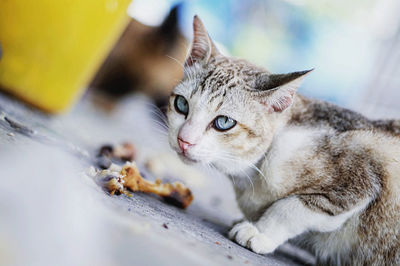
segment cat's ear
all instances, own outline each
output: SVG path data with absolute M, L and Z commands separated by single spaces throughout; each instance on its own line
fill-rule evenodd
M 177 41 L 179 37 L 180 33 L 179 27 L 178 24 L 178 19 L 179 13 L 181 9 L 181 4 L 176 4 L 170 11 L 162 23 L 158 28 L 157 35 L 162 38 L 163 41 L 169 46 Z
M 196 14 L 193 20 L 193 39 L 190 53 L 187 58 L 185 64 L 189 66 L 193 65 L 196 62 L 200 62 L 204 63 L 204 64 L 208 62 L 210 58 L 218 53 L 218 51 L 208 34 L 202 22 Z
M 313 69 L 310 70 L 302 71 L 283 74 L 263 74 L 258 77 L 255 84 L 255 89 L 257 93 L 262 95 L 256 98 L 260 99 L 262 104 L 268 107 L 269 112 L 280 112 L 286 109 L 292 104 L 294 95 L 303 80 L 307 74 L 311 72 Z

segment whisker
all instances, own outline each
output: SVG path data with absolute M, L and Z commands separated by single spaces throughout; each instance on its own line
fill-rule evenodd
M 245 175 L 249 181 L 252 186 L 252 197 L 254 197 L 255 193 L 255 189 L 254 184 L 248 174 L 243 170 L 240 171 L 244 174 L 245 174 Z
M 148 106 L 149 112 L 153 115 L 154 115 L 160 120 L 168 127 L 169 124 L 168 123 L 166 115 L 160 111 L 160 110 L 154 103 L 150 102 L 148 102 L 144 103 Z
M 223 154 L 221 154 L 220 159 L 224 159 L 229 160 L 235 162 L 240 162 L 242 161 L 234 157 L 230 154 L 226 152 L 219 152 Z M 267 178 L 266 177 L 257 166 L 249 162 L 248 161 L 248 166 L 252 169 L 259 173 L 261 175 L 260 179 L 261 178 L 266 182 L 267 182 Z M 254 184 L 249 176 L 244 170 L 240 170 L 249 180 L 251 182 L 253 190 L 253 196 L 254 194 Z
M 167 57 L 173 60 L 179 64 L 182 68 L 184 67 L 183 63 L 182 63 L 177 59 L 169 55 L 166 55 Z
M 267 183 L 267 179 L 266 177 L 257 166 L 251 163 L 249 163 L 251 168 L 257 171 L 263 178 L 266 183 Z
M 169 55 L 167 55 L 165 56 L 171 59 L 177 63 L 178 63 L 179 66 L 181 66 L 186 75 L 189 76 L 187 71 L 183 63 L 182 63 L 177 59 Z
M 234 177 L 235 176 L 229 175 L 230 179 L 231 179 L 234 186 L 236 186 L 235 180 Z
M 212 171 L 213 169 L 215 172 L 215 167 L 210 163 L 206 163 L 207 169 L 209 175 L 213 174 Z M 221 187 L 223 186 L 222 180 L 223 181 L 221 176 L 219 174 L 218 177 L 218 181 Z

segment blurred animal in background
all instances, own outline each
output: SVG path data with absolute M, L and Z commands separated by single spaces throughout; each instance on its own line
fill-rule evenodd
M 181 62 L 185 59 L 187 49 L 187 42 L 178 27 L 178 19 L 179 5 L 173 7 L 161 25 L 154 27 L 145 25 L 134 19 L 131 20 L 121 37 L 104 62 L 97 73 L 90 86 L 98 92 L 102 92 L 107 98 L 113 100 L 118 99 L 134 91 L 139 91 L 144 93 L 153 99 L 159 107 L 167 104 L 168 97 L 175 85 L 179 82 L 183 75 L 183 70 Z

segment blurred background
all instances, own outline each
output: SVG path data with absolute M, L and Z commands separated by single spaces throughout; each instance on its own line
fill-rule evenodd
M 89 1 L 64 8 L 63 1 L 56 5 L 47 0 L 42 0 L 42 6 L 2 2 L 0 30 L 0 44 L 3 48 L 3 57 L 0 61 L 0 87 L 52 113 L 66 110 L 81 96 L 87 87 L 93 87 L 95 92 L 105 93 L 106 97 L 100 98 L 100 104 L 111 108 L 110 99 L 118 99 L 133 92 L 141 92 L 154 99 L 159 106 L 163 106 L 169 93 L 179 80 L 182 74 L 181 65 L 190 46 L 193 14 L 199 14 L 211 36 L 226 54 L 247 59 L 275 73 L 316 68 L 300 89 L 300 93 L 355 109 L 373 117 L 392 117 L 398 114 L 400 59 L 400 19 L 397 13 L 400 8 L 400 2 L 396 0 L 357 0 L 353 1 L 303 0 L 224 1 L 196 0 L 185 1 L 176 0 L 115 0 Z M 26 12 L 37 7 L 42 12 Z M 39 15 L 47 12 L 48 16 Z
M 181 3 L 179 18 L 179 28 L 189 41 L 192 34 L 191 22 L 194 14 L 198 14 L 205 24 L 212 38 L 224 47 L 229 54 L 247 59 L 265 67 L 272 72 L 286 72 L 314 68 L 313 74 L 309 76 L 301 87 L 300 92 L 311 97 L 327 100 L 362 112 L 373 117 L 392 117 L 398 115 L 400 106 L 396 103 L 400 96 L 400 48 L 400 18 L 397 13 L 400 8 L 400 2 L 396 0 L 357 0 L 353 1 L 289 0 L 278 1 L 272 0 L 258 1 L 254 0 L 244 1 L 237 0 L 225 1 L 204 0 L 200 1 L 183 1 L 165 0 L 161 1 L 137 0 L 131 6 L 129 10 L 130 15 L 142 23 L 149 25 L 158 25 L 172 6 Z

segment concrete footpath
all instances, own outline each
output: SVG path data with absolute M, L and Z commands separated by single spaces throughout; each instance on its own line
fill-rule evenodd
M 210 170 L 191 169 L 181 164 L 169 149 L 164 129 L 144 97 L 137 96 L 124 100 L 111 111 L 106 111 L 94 105 L 88 95 L 68 113 L 56 116 L 49 116 L 27 106 L 4 94 L 0 94 L 0 217 L 0 265 L 301 265 L 314 263 L 313 256 L 289 244 L 284 244 L 275 254 L 263 256 L 254 253 L 229 240 L 226 236 L 231 224 L 242 217 L 235 202 L 230 180 Z M 154 179 L 155 175 L 169 181 L 181 180 L 193 191 L 194 201 L 185 211 L 167 204 L 155 196 L 137 193 L 131 197 L 107 195 L 90 177 L 83 174 L 93 163 L 97 148 L 106 143 L 116 144 L 125 141 L 133 142 L 137 149 L 137 161 L 140 169 L 148 179 Z

